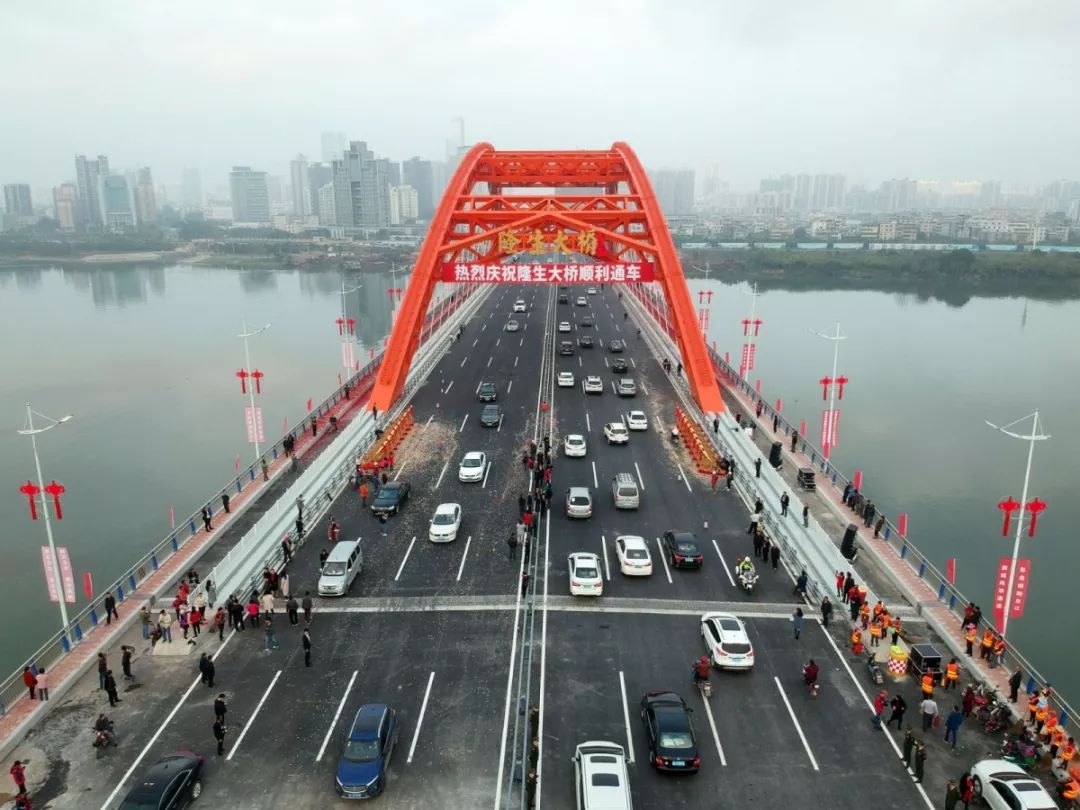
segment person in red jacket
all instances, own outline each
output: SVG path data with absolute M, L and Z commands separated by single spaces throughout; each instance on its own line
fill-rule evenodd
M 707 656 L 703 656 L 695 662 L 693 666 L 694 672 L 694 683 L 708 680 L 711 673 L 711 667 Z
M 27 793 L 25 769 L 20 760 L 15 760 L 10 770 L 11 775 L 18 789 L 18 795 L 24 795 Z
M 29 696 L 31 700 L 34 700 L 36 696 L 35 692 L 37 684 L 37 679 L 28 666 L 23 669 L 22 678 L 24 683 L 27 687 L 29 691 Z

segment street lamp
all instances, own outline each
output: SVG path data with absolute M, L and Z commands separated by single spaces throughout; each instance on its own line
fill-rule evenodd
M 259 433 L 260 419 L 255 407 L 254 393 L 256 385 L 251 385 L 248 390 L 250 405 L 252 436 L 255 452 L 256 462 L 260 456 L 259 441 Z M 243 340 L 245 357 L 245 369 L 249 377 L 252 376 L 253 370 L 251 365 L 248 339 L 264 332 L 270 328 L 270 323 L 252 331 L 247 331 L 248 327 L 245 320 L 242 324 L 242 332 L 236 336 Z
M 842 399 L 843 385 L 848 382 L 847 378 L 837 378 L 839 342 L 848 338 L 841 334 L 839 321 L 837 321 L 834 334 L 830 335 L 811 329 L 811 333 L 823 339 L 832 341 L 834 346 L 834 353 L 831 377 L 824 378 L 821 382 L 829 390 L 829 408 L 823 418 L 823 452 L 826 459 L 830 458 L 830 450 L 836 443 L 836 436 L 838 424 L 838 414 L 835 409 L 837 387 Z
M 1035 412 L 1000 427 L 984 419 L 989 426 L 1010 437 L 1030 442 L 1020 505 L 1023 508 L 1029 508 L 1027 499 L 1035 442 L 1050 439 L 1050 434 L 1039 434 L 1039 411 Z M 1023 523 L 1022 516 L 1017 522 L 1012 555 L 1012 561 L 1009 572 L 1006 600 L 1001 619 L 1001 637 L 1005 638 L 1008 618 L 1012 607 L 1013 591 Z M 1029 418 L 1033 420 L 1031 432 L 1026 435 L 1014 432 L 1008 429 Z M 1033 511 L 1033 522 L 1038 513 Z M 1035 525 L 1032 524 L 1032 533 Z
M 42 499 L 42 509 L 46 531 L 50 557 L 50 563 L 58 592 L 58 600 L 62 621 L 62 629 L 66 637 L 68 630 L 68 619 L 60 573 L 49 513 L 45 499 L 45 487 L 42 469 L 36 445 L 36 436 L 67 422 L 74 417 L 70 414 L 66 415 L 57 420 L 33 410 L 28 402 L 26 406 L 27 420 L 27 427 L 17 431 L 20 435 L 29 436 L 31 440 L 38 481 L 39 492 Z M 46 426 L 35 428 L 33 422 L 34 414 L 50 422 Z
M 353 337 L 356 320 L 349 318 L 346 305 L 346 295 L 360 290 L 363 285 L 359 284 L 351 288 L 346 288 L 344 276 L 341 278 L 341 316 L 336 322 L 339 328 L 339 334 L 343 337 L 342 346 L 342 363 L 346 371 L 345 377 L 347 381 L 355 366 L 353 347 Z
M 756 309 L 756 299 L 759 295 L 756 281 L 751 286 L 750 292 L 743 290 L 743 294 L 751 296 L 751 310 L 749 319 L 743 321 L 744 333 L 748 337 L 746 362 L 743 374 L 746 381 L 749 386 L 754 365 L 755 347 L 754 342 L 762 322 L 755 317 Z M 749 331 L 752 325 L 753 330 Z

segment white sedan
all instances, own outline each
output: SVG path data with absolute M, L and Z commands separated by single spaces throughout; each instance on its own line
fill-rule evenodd
M 605 423 L 604 430 L 604 435 L 609 444 L 624 444 L 628 443 L 629 437 L 629 433 L 626 427 L 620 422 Z
M 571 328 L 570 323 L 563 321 L 558 324 L 558 331 L 561 333 L 570 332 Z
M 519 331 L 520 326 L 517 320 L 512 319 L 507 321 L 505 328 L 505 331 L 510 332 L 515 332 Z
M 526 302 L 522 299 L 516 299 L 513 309 L 514 313 L 522 313 L 526 312 Z
M 584 392 L 587 394 L 603 394 L 604 388 L 603 380 L 599 376 L 593 375 L 588 375 L 584 381 Z
M 701 633 L 711 656 L 713 666 L 718 668 L 739 669 L 750 669 L 754 663 L 754 651 L 743 622 L 731 613 L 706 613 L 701 616 Z
M 976 762 L 970 770 L 974 783 L 974 792 L 977 800 L 980 796 L 992 810 L 1054 810 L 1059 806 L 1036 778 L 1027 773 L 1019 766 L 1006 760 L 989 759 Z
M 648 543 L 642 537 L 633 535 L 621 535 L 615 539 L 616 553 L 621 573 L 628 576 L 650 576 L 654 570 Z
M 574 387 L 575 381 L 573 373 L 564 371 L 565 372 L 559 372 L 557 376 L 557 383 L 558 387 Z
M 574 596 L 601 596 L 603 592 L 603 583 L 598 555 L 591 553 L 579 552 L 570 554 L 568 558 L 570 594 Z
M 438 506 L 430 523 L 429 538 L 432 543 L 440 543 L 451 542 L 456 539 L 461 524 L 462 516 L 461 506 L 456 503 L 445 503 Z
M 648 420 L 646 415 L 643 411 L 637 410 L 632 410 L 627 414 L 626 421 L 627 427 L 631 430 L 640 431 L 644 431 L 648 429 Z
M 459 481 L 464 482 L 475 482 L 482 481 L 485 473 L 487 464 L 486 456 L 485 452 L 474 451 L 466 453 L 459 466 Z
M 590 287 L 588 288 L 587 289 L 587 294 L 590 295 L 596 295 L 597 291 L 596 287 Z
M 586 454 L 586 441 L 584 436 L 580 434 L 568 434 L 564 440 L 564 454 L 568 457 L 584 457 Z

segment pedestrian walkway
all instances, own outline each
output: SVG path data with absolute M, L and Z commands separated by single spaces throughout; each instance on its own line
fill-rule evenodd
M 50 707 L 55 706 L 76 681 L 93 666 L 99 652 L 106 652 L 118 643 L 123 634 L 137 622 L 140 605 L 152 597 L 166 593 L 212 545 L 222 540 L 230 528 L 235 528 L 245 508 L 255 503 L 272 488 L 277 479 L 286 474 L 291 461 L 283 453 L 267 465 L 267 481 L 260 474 L 230 498 L 230 512 L 215 511 L 212 530 L 208 532 L 201 527 L 171 556 L 166 560 L 118 605 L 122 618 L 109 624 L 99 623 L 66 655 L 48 669 L 51 701 L 46 702 L 30 701 L 25 693 L 8 707 L 0 720 L 0 755 L 5 756 L 40 719 Z M 295 455 L 299 458 L 316 458 L 330 443 L 329 417 L 336 417 L 339 430 L 351 421 L 367 400 L 371 389 L 361 392 L 355 390 L 351 397 L 341 399 L 319 420 L 318 433 L 313 437 L 308 419 L 306 430 L 296 432 Z M 233 533 L 237 542 L 242 531 Z

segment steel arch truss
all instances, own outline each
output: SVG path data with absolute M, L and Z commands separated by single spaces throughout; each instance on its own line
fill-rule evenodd
M 497 151 L 488 143 L 477 144 L 462 159 L 431 222 L 393 328 L 370 403 L 385 413 L 402 391 L 420 336 L 421 326 L 444 264 L 494 263 L 525 254 L 554 254 L 596 257 L 611 262 L 647 262 L 655 265 L 655 276 L 665 295 L 676 327 L 676 339 L 693 396 L 704 413 L 723 411 L 720 392 L 675 247 L 644 169 L 629 146 L 619 141 L 606 151 Z M 558 191 L 574 188 L 573 195 Z

